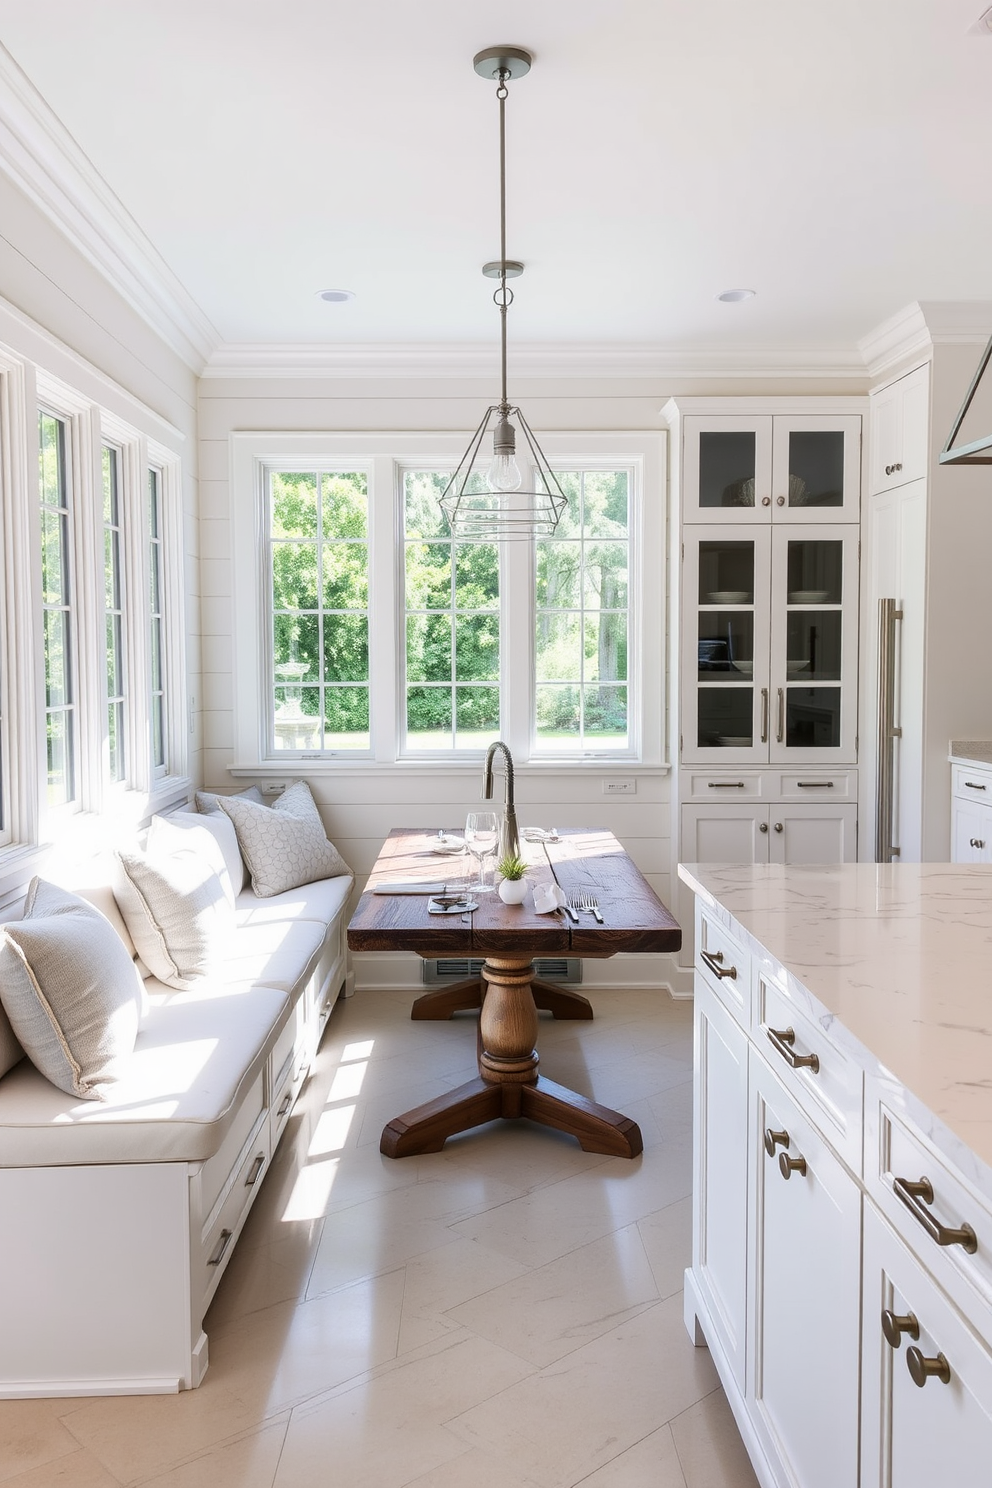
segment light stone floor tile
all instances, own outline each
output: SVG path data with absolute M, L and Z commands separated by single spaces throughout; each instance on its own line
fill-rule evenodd
M 687 1488 L 759 1488 L 729 1405 L 722 1389 L 718 1389 L 672 1420 L 671 1427 Z
M 545 1488 L 569 1488 L 715 1389 L 717 1377 L 707 1351 L 693 1349 L 682 1323 L 682 1299 L 680 1295 L 656 1304 L 547 1369 L 449 1421 L 449 1428 L 472 1446 L 508 1457 Z
M 57 1408 L 65 1402 L 41 1400 L 0 1401 L 0 1479 L 2 1483 L 40 1465 L 77 1451 L 78 1442 L 60 1421 Z
M 450 1310 L 449 1317 L 540 1367 L 555 1362 L 657 1301 L 659 1294 L 636 1226 L 627 1226 L 540 1268 L 525 1271 L 521 1276 Z
M 754 1479 L 707 1351 L 692 1349 L 681 1322 L 681 1276 L 689 1258 L 692 1118 L 691 1006 L 646 990 L 592 992 L 593 1022 L 540 1019 L 546 1074 L 621 1109 L 641 1125 L 646 1150 L 633 1162 L 582 1152 L 573 1138 L 526 1122 L 498 1123 L 451 1138 L 442 1152 L 393 1162 L 377 1150 L 382 1127 L 389 1118 L 475 1074 L 476 1019 L 469 1015 L 434 1024 L 409 1020 L 412 993 L 361 993 L 334 1009 L 322 1049 L 207 1317 L 211 1364 L 202 1388 L 175 1396 L 0 1402 L 0 1488 L 471 1488 L 755 1488 Z

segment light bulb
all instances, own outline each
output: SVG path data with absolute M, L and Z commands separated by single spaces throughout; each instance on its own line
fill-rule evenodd
M 515 429 L 503 413 L 494 429 L 493 457 L 487 473 L 487 482 L 492 492 L 508 492 L 520 488 L 522 475 L 515 458 Z

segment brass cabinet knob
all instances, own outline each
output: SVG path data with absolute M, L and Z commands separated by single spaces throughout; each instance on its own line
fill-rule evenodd
M 780 1145 L 786 1148 L 790 1145 L 790 1137 L 787 1131 L 776 1131 L 768 1127 L 764 1133 L 764 1145 L 767 1155 L 773 1158 L 776 1154 L 776 1146 Z
M 806 1176 L 807 1166 L 805 1159 L 801 1156 L 792 1159 L 785 1151 L 779 1155 L 779 1168 L 784 1179 L 789 1180 L 793 1172 L 797 1172 L 802 1176 Z
M 940 1352 L 934 1357 L 927 1357 L 915 1346 L 907 1349 L 907 1366 L 914 1383 L 922 1389 L 930 1377 L 934 1377 L 946 1384 L 950 1383 L 951 1371 L 945 1356 Z
M 882 1331 L 886 1341 L 893 1349 L 898 1349 L 901 1345 L 901 1334 L 906 1333 L 914 1340 L 919 1339 L 919 1326 L 916 1317 L 911 1313 L 903 1315 L 897 1315 L 888 1309 L 884 1309 L 881 1315 L 881 1321 Z

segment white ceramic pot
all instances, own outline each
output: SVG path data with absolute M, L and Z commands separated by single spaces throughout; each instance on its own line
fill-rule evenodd
M 521 904 L 526 896 L 527 889 L 526 880 L 522 878 L 518 880 L 502 879 L 498 886 L 498 893 L 505 904 Z

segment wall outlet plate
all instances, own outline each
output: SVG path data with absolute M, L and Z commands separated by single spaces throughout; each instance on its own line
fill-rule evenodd
M 612 778 L 602 780 L 603 793 L 607 795 L 628 795 L 636 793 L 636 780 L 632 778 Z

